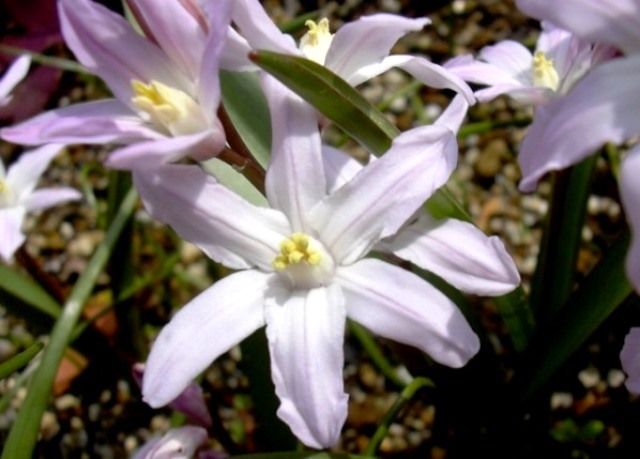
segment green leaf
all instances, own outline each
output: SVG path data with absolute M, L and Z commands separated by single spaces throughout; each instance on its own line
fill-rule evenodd
M 268 207 L 268 202 L 262 193 L 243 175 L 233 167 L 217 158 L 214 158 L 201 163 L 201 165 L 205 171 L 216 178 L 220 183 L 238 194 L 254 205 Z
M 271 128 L 269 111 L 266 100 L 261 90 L 258 76 L 251 72 L 231 72 L 222 70 L 220 76 L 223 105 L 238 134 L 257 162 L 265 169 L 268 165 L 271 147 Z
M 256 454 L 232 456 L 232 459 L 370 459 L 371 456 L 354 455 L 342 453 L 308 452 L 277 452 L 279 453 Z
M 62 314 L 57 321 L 51 334 L 50 340 L 44 351 L 42 359 L 29 385 L 26 397 L 22 405 L 4 446 L 1 459 L 27 459 L 31 458 L 38 434 L 42 415 L 48 404 L 54 379 L 65 349 L 86 301 L 89 297 L 99 276 L 106 264 L 113 248 L 118 240 L 125 225 L 135 208 L 137 201 L 137 193 L 132 189 L 128 194 L 108 230 L 104 239 L 97 249 L 75 285 L 64 307 Z
M 376 154 L 382 154 L 388 150 L 392 140 L 399 132 L 395 126 L 387 120 L 385 116 L 371 104 L 355 89 L 345 81 L 325 67 L 307 59 L 295 56 L 275 53 L 267 51 L 259 51 L 251 55 L 252 60 L 259 66 L 274 76 L 312 105 L 321 113 L 350 135 L 370 151 Z
M 0 363 L 0 380 L 1 380 L 27 365 L 43 348 L 44 344 L 40 342 L 36 342 L 27 349 L 4 362 Z
M 41 286 L 26 275 L 21 273 L 16 270 L 4 265 L 0 265 L 0 291 L 10 296 L 48 316 L 55 319 L 60 316 L 62 309 L 59 303 L 44 290 Z
M 522 401 L 526 401 L 547 383 L 554 374 L 568 359 L 633 291 L 626 277 L 624 264 L 629 243 L 630 235 L 626 234 L 607 250 L 603 258 L 584 280 L 549 326 L 540 328 L 528 351 L 527 357 L 523 362 L 516 380 Z

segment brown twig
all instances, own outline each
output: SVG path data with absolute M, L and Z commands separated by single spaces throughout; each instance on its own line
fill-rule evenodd
M 15 257 L 17 262 L 42 286 L 61 304 L 63 304 L 67 296 L 67 287 L 62 284 L 58 278 L 47 272 L 43 269 L 41 263 L 30 255 L 23 245 L 16 253 Z

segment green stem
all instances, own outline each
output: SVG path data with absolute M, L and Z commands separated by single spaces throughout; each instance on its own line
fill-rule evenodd
M 358 341 L 373 363 L 384 376 L 395 385 L 400 388 L 406 387 L 409 382 L 401 377 L 385 356 L 375 340 L 369 332 L 362 326 L 350 320 L 348 323 L 349 330 Z
M 490 120 L 467 124 L 460 129 L 458 133 L 458 138 L 463 139 L 472 135 L 479 134 L 491 131 L 495 129 L 510 127 L 526 127 L 531 123 L 532 119 L 529 117 L 518 117 L 505 120 L 497 120 L 499 121 Z
M 586 204 L 589 194 L 591 180 L 598 156 L 593 155 L 569 170 L 556 173 L 547 221 L 538 259 L 538 263 L 532 286 L 531 304 L 539 322 L 548 322 L 552 320 L 569 297 L 574 286 L 577 258 L 582 237 L 582 233 L 586 212 Z
M 363 455 L 372 457 L 375 456 L 377 450 L 383 440 L 387 434 L 390 426 L 400 412 L 415 395 L 418 390 L 427 387 L 434 387 L 433 383 L 429 379 L 422 377 L 417 377 L 402 391 L 398 399 L 384 417 L 381 424 L 377 429 L 368 444 Z
M 77 73 L 89 74 L 90 72 L 81 65 L 74 61 L 67 59 L 54 57 L 32 52 L 28 50 L 21 48 L 3 44 L 0 44 L 0 52 L 14 56 L 25 55 L 25 54 L 30 56 L 32 61 L 41 65 Z
M 132 189 L 128 194 L 113 221 L 103 241 L 96 250 L 88 265 L 75 285 L 64 307 L 62 314 L 54 326 L 49 343 L 45 348 L 41 363 L 29 385 L 27 395 L 9 434 L 2 453 L 1 459 L 27 459 L 31 458 L 38 434 L 42 415 L 48 403 L 52 388 L 53 382 L 65 349 L 85 304 L 93 289 L 96 281 L 110 257 L 111 252 L 137 203 L 137 193 Z

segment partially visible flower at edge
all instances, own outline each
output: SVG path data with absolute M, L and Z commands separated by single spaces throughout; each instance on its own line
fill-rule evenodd
M 58 7 L 62 31 L 66 43 L 83 65 L 104 79 L 116 98 L 78 104 L 44 113 L 17 125 L 3 129 L 0 133 L 3 139 L 19 144 L 34 145 L 49 143 L 119 144 L 125 146 L 111 154 L 108 161 L 126 168 L 142 156 L 155 158 L 157 162 L 171 161 L 187 155 L 200 159 L 214 156 L 225 146 L 225 135 L 217 116 L 220 94 L 218 75 L 219 58 L 223 48 L 229 22 L 230 0 L 217 1 L 210 25 L 206 23 L 182 2 L 175 0 L 164 2 L 161 9 L 154 0 L 129 0 L 151 36 L 146 38 L 136 33 L 123 17 L 90 0 L 59 0 Z
M 629 392 L 633 393 L 635 395 L 640 395 L 640 327 L 632 327 L 626 336 L 623 347 L 620 354 L 620 359 L 622 366 L 622 368 L 627 375 L 625 385 Z
M 132 459 L 190 459 L 194 458 L 196 451 L 207 442 L 208 438 L 207 432 L 203 427 L 189 426 L 185 426 L 171 429 L 161 437 L 154 437 L 133 454 Z
M 614 51 L 610 46 L 593 45 L 550 23 L 542 21 L 542 31 L 533 54 L 519 42 L 507 40 L 482 48 L 476 60 L 470 55 L 459 56 L 446 62 L 443 66 L 467 82 L 490 86 L 474 92 L 479 102 L 485 102 L 505 93 L 523 104 L 542 105 L 557 97 L 567 93 L 575 83 L 587 73 L 591 68 L 612 57 Z
M 273 128 L 272 154 L 266 180 L 267 198 L 272 208 L 255 207 L 222 186 L 196 166 L 166 165 L 150 173 L 133 173 L 146 208 L 154 217 L 171 225 L 184 238 L 198 245 L 209 257 L 233 269 L 242 270 L 217 282 L 178 312 L 156 339 L 148 360 L 142 395 L 154 408 L 168 403 L 217 357 L 266 323 L 271 358 L 272 375 L 281 404 L 278 413 L 302 442 L 316 449 L 335 444 L 348 411 L 342 380 L 344 326 L 347 316 L 382 336 L 417 347 L 440 363 L 457 368 L 463 365 L 480 349 L 477 337 L 455 305 L 439 291 L 414 274 L 378 259 L 363 258 L 377 243 L 398 233 L 436 188 L 445 183 L 457 162 L 456 136 L 448 127 L 439 125 L 416 128 L 399 136 L 385 155 L 360 170 L 343 185 L 330 192 L 330 175 L 326 175 L 315 111 L 267 75 L 263 81 L 270 108 Z M 390 249 L 403 258 L 403 250 Z M 450 123 L 462 117 L 451 116 Z
M 303 56 L 325 66 L 355 87 L 395 67 L 404 70 L 418 80 L 431 87 L 441 89 L 447 88 L 463 95 L 469 104 L 473 104 L 475 99 L 469 86 L 460 78 L 441 66 L 433 63 L 423 57 L 408 55 L 389 55 L 392 47 L 403 36 L 410 32 L 419 31 L 431 21 L 426 18 L 414 19 L 383 13 L 362 17 L 341 27 L 335 34 L 331 34 L 327 18 L 317 22 L 307 21 L 308 32 L 303 36 L 298 47 L 291 36 L 282 33 L 269 17 L 258 0 L 235 0 L 232 17 L 240 33 L 231 32 L 227 46 L 236 48 L 235 54 L 228 53 L 223 59 L 223 66 L 230 69 L 243 70 L 251 69 L 252 65 L 246 57 L 251 49 L 262 49 Z M 235 56 L 234 60 L 228 57 Z
M 182 413 L 186 416 L 189 423 L 206 428 L 210 428 L 213 423 L 208 408 L 206 404 L 201 386 L 195 383 L 190 383 L 181 394 L 168 404 L 168 406 Z M 133 366 L 132 371 L 134 379 L 141 388 L 143 383 L 145 365 L 142 363 L 138 363 Z
M 74 189 L 64 187 L 35 189 L 38 181 L 52 160 L 61 150 L 62 146 L 53 144 L 23 153 L 17 161 L 5 172 L 4 166 L 0 160 L 0 255 L 5 261 L 9 261 L 15 252 L 25 242 L 25 236 L 21 229 L 24 218 L 27 212 L 46 209 L 66 202 L 81 199 L 81 194 Z
M 528 14 L 537 18 L 551 21 L 585 39 L 614 46 L 625 53 L 624 57 L 617 58 L 602 64 L 590 72 L 565 96 L 553 101 L 539 110 L 521 146 L 519 160 L 523 174 L 520 189 L 524 191 L 532 191 L 539 179 L 549 171 L 566 168 L 593 154 L 606 142 L 620 143 L 640 134 L 640 81 L 637 77 L 640 73 L 640 0 L 612 1 L 566 0 L 559 2 L 548 0 L 518 0 L 518 6 Z M 638 179 L 640 175 L 640 147 L 635 147 L 627 153 L 622 163 L 620 182 L 621 199 L 632 230 L 632 241 L 627 257 L 626 272 L 636 290 L 640 292 L 640 187 Z

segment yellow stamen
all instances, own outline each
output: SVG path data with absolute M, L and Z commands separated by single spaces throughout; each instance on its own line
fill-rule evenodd
M 323 65 L 328 52 L 334 35 L 330 33 L 330 28 L 328 18 L 323 18 L 317 23 L 311 20 L 306 20 L 305 25 L 309 30 L 300 40 L 300 49 L 307 58 Z
M 543 52 L 539 51 L 535 53 L 533 60 L 533 82 L 535 86 L 548 88 L 554 91 L 558 89 L 560 81 L 559 77 L 552 60 L 548 59 Z
M 316 250 L 310 248 L 310 240 L 309 236 L 303 233 L 293 233 L 289 238 L 284 240 L 280 245 L 280 252 L 272 262 L 274 269 L 278 271 L 283 271 L 291 265 L 302 263 L 307 263 L 311 265 L 318 265 L 322 258 L 321 254 Z
M 0 193 L 4 193 L 7 188 L 7 187 L 4 180 L 0 179 Z
M 135 106 L 150 117 L 150 121 L 154 123 L 158 128 L 165 129 L 173 135 L 188 135 L 207 129 L 207 123 L 197 102 L 190 96 L 184 92 L 154 80 L 147 84 L 138 80 L 132 80 L 131 84 L 134 94 L 131 100 Z

